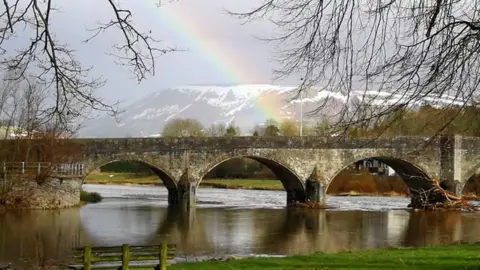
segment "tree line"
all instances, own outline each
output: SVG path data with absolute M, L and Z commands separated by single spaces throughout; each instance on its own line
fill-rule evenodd
M 409 108 L 405 106 L 397 108 L 395 112 L 376 119 L 368 125 L 363 124 L 352 124 L 347 133 L 351 137 L 381 137 L 404 136 L 434 136 L 439 134 L 450 135 L 475 136 L 480 136 L 480 108 L 475 106 L 460 106 L 444 108 L 440 108 L 425 104 L 416 108 Z
M 299 136 L 300 124 L 298 121 L 291 119 L 284 119 L 280 121 L 277 121 L 273 119 L 267 119 L 265 123 L 261 125 L 255 125 L 252 130 L 243 133 L 240 128 L 233 121 L 229 123 L 214 123 L 207 127 L 205 127 L 199 120 L 186 118 L 187 119 L 174 119 L 168 122 L 163 128 L 161 133 L 162 137 L 211 137 L 234 136 L 248 135 L 255 136 Z M 319 122 L 305 121 L 303 129 L 303 134 L 307 136 L 326 136 L 328 129 L 328 123 L 324 121 Z
M 456 134 L 466 136 L 480 136 L 480 108 L 473 106 L 463 106 L 440 108 L 425 104 L 417 107 L 402 106 L 396 109 L 394 113 L 372 119 L 368 124 L 364 122 L 358 123 L 351 122 L 347 130 L 343 130 L 329 121 L 305 121 L 303 127 L 303 136 L 321 136 L 344 135 L 350 137 L 380 137 L 403 136 L 433 136 L 439 134 Z M 162 137 L 212 137 L 249 135 L 254 136 L 300 136 L 300 123 L 292 119 L 284 119 L 279 122 L 273 119 L 269 119 L 262 125 L 255 125 L 252 130 L 243 133 L 234 121 L 227 124 L 217 123 L 206 127 L 199 121 L 195 119 L 173 119 L 165 125 L 161 133 Z

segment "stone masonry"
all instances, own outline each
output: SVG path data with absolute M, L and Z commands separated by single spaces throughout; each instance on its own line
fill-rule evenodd
M 40 184 L 30 179 L 17 178 L 12 181 L 5 182 L 1 181 L 0 186 L 0 190 L 5 193 L 2 197 L 3 203 L 7 208 L 26 209 L 56 209 L 72 207 L 80 205 L 80 192 L 83 179 L 77 178 L 60 179 L 58 178 L 50 178 Z
M 132 138 L 110 139 L 76 139 L 75 141 L 83 145 L 84 153 L 84 160 L 76 160 L 71 162 L 84 162 L 87 174 L 103 165 L 116 161 L 133 161 L 140 162 L 150 167 L 159 177 L 169 191 L 169 205 L 181 204 L 189 207 L 195 205 L 195 192 L 202 179 L 210 170 L 229 159 L 240 157 L 250 158 L 263 164 L 272 170 L 281 181 L 287 193 L 287 203 L 311 201 L 324 203 L 327 187 L 339 172 L 354 162 L 368 158 L 375 158 L 390 166 L 403 178 L 410 189 L 429 189 L 432 185 L 431 179 L 437 180 L 455 194 L 460 195 L 467 180 L 476 172 L 480 165 L 480 138 L 469 138 L 458 136 L 442 136 L 431 139 L 423 137 L 397 137 L 385 139 L 340 139 L 329 137 L 251 137 L 186 138 Z

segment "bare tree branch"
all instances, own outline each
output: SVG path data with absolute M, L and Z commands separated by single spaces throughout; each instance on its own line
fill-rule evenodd
M 108 112 L 114 115 L 118 112 L 117 103 L 111 104 L 94 95 L 95 90 L 105 85 L 105 81 L 101 77 L 95 78 L 90 75 L 91 67 L 84 68 L 76 57 L 73 49 L 57 40 L 51 26 L 56 10 L 54 6 L 55 0 L 3 0 L 4 11 L 0 11 L 0 67 L 5 71 L 12 71 L 19 76 L 12 80 L 25 79 L 37 85 L 44 85 L 53 99 L 53 105 L 44 110 L 53 118 L 68 122 L 68 117 L 84 115 L 86 109 L 98 110 Z M 118 31 L 123 38 L 123 44 L 114 44 L 113 46 L 117 53 L 113 54 L 117 59 L 116 63 L 125 66 L 131 70 L 139 82 L 150 76 L 155 76 L 155 61 L 158 56 L 176 50 L 172 48 L 157 49 L 158 41 L 152 37 L 151 31 L 147 33 L 142 32 L 135 25 L 133 21 L 133 15 L 130 10 L 121 8 L 119 3 L 113 0 L 102 0 L 107 2 L 113 14 L 113 19 L 106 23 L 100 23 L 97 28 L 92 29 L 93 35 L 84 42 L 88 42 L 102 32 L 109 30 Z M 19 36 L 29 39 L 27 46 L 15 50 L 7 49 L 6 43 Z
M 342 94 L 345 98 L 344 105 L 334 117 L 336 121 L 331 127 L 344 133 L 356 126 L 371 126 L 380 118 L 384 118 L 405 107 L 417 107 L 427 101 L 434 106 L 459 109 L 476 104 L 479 97 L 478 88 L 480 81 L 480 2 L 461 0 L 415 0 L 411 1 L 393 0 L 368 0 L 362 1 L 340 0 L 265 0 L 261 5 L 249 11 L 228 11 L 232 15 L 247 22 L 259 19 L 267 20 L 276 26 L 278 34 L 263 38 L 278 45 L 277 60 L 283 66 L 275 71 L 279 78 L 300 74 L 303 78 L 299 92 L 309 88 L 318 91 L 330 91 Z M 316 114 L 327 110 L 328 99 L 321 102 L 312 113 Z M 445 122 L 453 120 L 456 116 L 451 115 Z

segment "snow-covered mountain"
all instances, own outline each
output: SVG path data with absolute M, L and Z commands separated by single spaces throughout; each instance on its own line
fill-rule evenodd
M 298 88 L 294 86 L 256 85 L 210 86 L 201 85 L 199 86 L 187 86 L 165 89 L 146 96 L 123 109 L 124 113 L 120 115 L 118 123 L 112 117 L 106 116 L 87 121 L 79 134 L 82 137 L 135 137 L 158 136 L 166 122 L 175 118 L 193 118 L 199 120 L 206 128 L 213 123 L 227 123 L 234 120 L 244 134 L 249 133 L 255 125 L 264 123 L 268 118 L 279 119 L 283 118 L 300 119 L 300 98 L 295 99 Z M 335 92 L 310 90 L 303 95 L 303 111 L 305 120 L 328 117 L 337 113 L 347 101 L 347 97 Z M 348 98 L 348 102 L 355 102 L 360 95 L 363 99 L 365 94 L 372 99 L 370 105 L 384 105 L 390 102 L 397 102 L 399 97 L 387 93 L 369 92 L 359 91 Z M 313 116 L 307 113 L 317 108 L 322 104 L 322 112 Z M 445 102 L 450 103 L 452 98 L 446 98 Z

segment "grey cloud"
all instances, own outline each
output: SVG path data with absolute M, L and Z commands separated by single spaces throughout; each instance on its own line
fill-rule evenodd
M 86 45 L 81 41 L 90 35 L 84 28 L 95 26 L 96 21 L 108 21 L 112 13 L 107 1 L 91 0 L 81 1 L 58 1 L 56 5 L 60 11 L 54 14 L 54 27 L 57 38 L 61 41 L 67 43 L 74 49 L 79 60 L 87 66 L 93 66 L 92 75 L 103 76 L 109 82 L 97 93 L 112 102 L 122 100 L 126 102 L 143 97 L 147 93 L 167 87 L 189 84 L 223 84 L 228 83 L 228 79 L 221 72 L 222 65 L 216 67 L 214 61 L 193 43 L 183 39 L 182 35 L 176 32 L 176 26 L 166 23 L 160 18 L 160 12 L 155 10 L 163 9 L 167 12 L 185 12 L 191 22 L 195 22 L 208 31 L 199 34 L 209 34 L 201 38 L 208 38 L 217 45 L 244 62 L 250 69 L 260 77 L 263 83 L 270 83 L 273 76 L 271 70 L 275 67 L 275 63 L 271 60 L 272 52 L 272 46 L 255 38 L 255 36 L 268 36 L 274 28 L 267 23 L 255 23 L 244 25 L 238 20 L 225 13 L 224 8 L 232 10 L 245 10 L 252 7 L 261 2 L 260 0 L 226 0 L 222 1 L 214 0 L 182 0 L 170 2 L 166 0 L 162 0 L 164 5 L 160 7 L 156 7 L 157 0 L 139 0 L 119 1 L 123 6 L 131 9 L 136 23 L 140 29 L 146 31 L 151 30 L 162 42 L 159 46 L 179 46 L 190 50 L 186 52 L 178 52 L 163 56 L 157 59 L 157 74 L 140 84 L 136 82 L 126 68 L 115 65 L 113 58 L 105 53 L 112 52 L 111 45 L 122 41 L 120 33 L 113 31 L 102 34 Z M 237 65 L 230 59 L 219 59 L 225 65 Z

